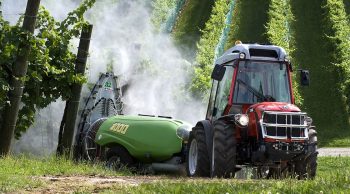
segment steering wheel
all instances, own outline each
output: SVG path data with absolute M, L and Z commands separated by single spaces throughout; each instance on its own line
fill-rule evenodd
M 265 95 L 264 98 L 265 98 L 264 101 L 271 102 L 275 102 L 276 100 L 273 96 L 269 95 Z
M 242 84 L 246 87 L 247 87 L 248 91 L 249 91 L 255 95 L 256 96 L 263 101 L 265 100 L 265 96 L 258 91 L 254 88 L 246 83 L 240 79 L 237 79 L 237 83 L 238 82 Z

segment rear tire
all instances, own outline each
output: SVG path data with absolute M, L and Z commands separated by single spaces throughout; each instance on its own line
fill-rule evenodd
M 186 157 L 186 172 L 188 176 L 193 177 L 209 177 L 210 173 L 210 165 L 208 152 L 207 148 L 205 132 L 203 127 L 198 125 L 194 127 L 190 135 L 187 147 L 188 153 Z
M 236 166 L 236 148 L 235 129 L 221 120 L 218 120 L 214 125 L 214 130 L 213 147 L 211 165 L 211 177 L 226 178 L 232 178 L 235 176 Z
M 107 151 L 106 158 L 107 159 L 106 164 L 107 168 L 111 169 L 112 170 L 120 170 L 128 168 L 129 169 L 133 168 L 135 163 L 133 158 L 125 148 L 121 146 L 116 146 L 111 148 Z
M 312 179 L 316 176 L 317 164 L 317 154 L 318 156 L 317 147 L 317 135 L 316 130 L 314 126 L 311 126 L 309 130 L 309 145 L 311 145 L 311 153 L 304 158 L 295 162 L 295 173 L 297 176 L 297 178 L 302 180 L 307 179 Z

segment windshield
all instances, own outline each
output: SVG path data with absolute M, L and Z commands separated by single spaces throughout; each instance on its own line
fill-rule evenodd
M 233 97 L 234 103 L 241 104 L 251 104 L 259 102 L 268 101 L 286 102 L 289 103 L 291 102 L 290 95 L 288 74 L 287 71 L 287 67 L 285 63 L 252 61 L 242 61 L 239 63 L 237 76 L 235 84 L 234 99 Z

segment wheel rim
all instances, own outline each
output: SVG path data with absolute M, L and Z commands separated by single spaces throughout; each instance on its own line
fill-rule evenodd
M 189 160 L 188 162 L 190 175 L 194 175 L 196 171 L 197 166 L 198 152 L 197 142 L 196 139 L 193 139 L 191 142 L 189 153 Z
M 87 159 L 91 161 L 95 159 L 97 155 L 97 146 L 99 146 L 95 143 L 94 138 L 95 140 L 94 134 L 89 134 L 89 131 L 88 133 L 84 138 L 84 143 L 83 141 L 85 152 Z

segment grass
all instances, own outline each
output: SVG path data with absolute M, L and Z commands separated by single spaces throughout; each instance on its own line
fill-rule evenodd
M 318 174 L 315 180 L 311 180 L 301 181 L 293 179 L 277 180 L 243 180 L 231 179 L 227 180 L 219 179 L 190 179 L 182 178 L 175 181 L 173 180 L 160 181 L 156 183 L 150 183 L 142 184 L 137 187 L 127 187 L 115 186 L 113 189 L 119 189 L 123 192 L 130 193 L 347 193 L 350 188 L 350 171 L 349 167 L 350 163 L 350 157 L 339 158 L 323 157 L 319 159 L 319 163 Z M 111 189 L 107 189 L 103 193 L 112 193 Z
M 299 67 L 310 70 L 311 82 L 309 87 L 301 88 L 301 93 L 304 99 L 304 109 L 313 119 L 318 131 L 318 139 L 321 146 L 346 147 L 350 146 L 350 134 L 349 117 L 346 111 L 346 107 L 340 91 L 336 86 L 338 82 L 337 73 L 332 70 L 332 54 L 334 51 L 329 49 L 329 40 L 325 36 L 323 19 L 324 13 L 321 6 L 322 1 L 316 0 L 294 0 L 290 2 L 295 19 L 293 26 L 295 37 L 295 45 L 296 49 L 294 58 Z
M 166 176 L 161 177 L 154 181 L 146 183 L 142 183 L 136 186 L 116 183 L 103 186 L 104 183 L 93 185 L 86 185 L 82 186 L 82 182 L 71 183 L 69 190 L 75 193 L 91 193 L 95 192 L 102 193 L 201 193 L 346 193 L 350 188 L 350 157 L 320 157 L 318 160 L 318 170 L 315 180 L 298 181 L 294 179 L 274 180 L 256 180 L 250 179 L 246 180 L 238 179 L 211 179 L 193 178 Z M 57 184 L 54 188 L 51 183 L 42 179 L 31 177 L 56 175 L 65 176 L 103 176 L 118 177 L 129 174 L 125 172 L 114 172 L 104 169 L 101 165 L 77 164 L 68 160 L 55 158 L 45 159 L 36 159 L 24 157 L 7 157 L 0 160 L 0 192 L 31 192 L 39 190 L 44 191 L 49 188 L 51 192 L 60 191 L 67 191 L 64 184 Z
M 11 174 L 12 175 L 6 174 L 1 174 L 0 177 L 0 193 L 5 192 L 11 192 L 16 191 L 21 189 L 30 190 L 28 189 L 33 189 L 44 186 L 44 182 L 38 179 L 31 179 L 25 176 L 21 175 L 17 175 Z
M 350 164 L 350 158 L 334 158 L 326 157 L 319 159 L 319 165 L 318 176 L 315 180 L 299 181 L 294 179 L 276 180 L 242 180 L 232 179 L 228 180 L 218 179 L 190 179 L 182 178 L 175 180 L 166 180 L 155 183 L 150 183 L 142 184 L 137 187 L 124 187 L 116 184 L 112 189 L 110 188 L 101 193 L 111 193 L 117 189 L 126 193 L 323 193 L 345 193 L 350 187 L 349 168 L 344 171 L 342 169 L 347 168 Z
M 45 186 L 46 183 L 42 180 L 31 177 L 46 176 L 79 176 L 77 175 L 86 176 L 117 176 L 130 175 L 130 173 L 126 171 L 120 172 L 116 172 L 105 169 L 102 164 L 76 163 L 70 160 L 62 158 L 50 157 L 52 158 L 41 159 L 25 156 L 21 156 L 15 157 L 9 156 L 4 158 L 0 158 L 0 192 L 10 192 L 22 189 L 35 188 Z
M 0 174 L 9 174 L 38 176 L 47 175 L 68 175 L 66 176 L 75 175 L 99 175 L 103 176 L 118 175 L 125 175 L 126 172 L 117 173 L 104 168 L 103 164 L 93 164 L 86 162 L 75 162 L 64 158 L 60 158 L 52 157 L 44 159 L 38 159 L 31 157 L 27 156 L 23 156 L 13 157 L 9 156 L 0 160 Z
M 332 139 L 329 141 L 325 140 L 321 140 L 324 138 L 327 139 L 327 134 L 328 133 L 319 135 L 320 138 L 319 139 L 321 138 L 320 145 L 320 147 L 349 147 L 350 143 L 350 139 L 347 131 L 345 131 L 346 136 L 345 137 L 340 135 L 336 136 L 333 134 L 331 134 Z M 344 131 L 345 130 L 341 130 L 340 132 Z

